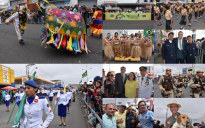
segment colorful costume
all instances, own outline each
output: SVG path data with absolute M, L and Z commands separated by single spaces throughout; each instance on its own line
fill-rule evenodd
M 142 50 L 143 48 L 142 52 L 143 50 L 142 57 L 143 58 L 148 59 L 148 57 L 149 59 L 152 53 L 152 43 L 149 39 L 148 41 L 142 40 L 143 41 L 142 44 Z
M 103 19 L 102 21 L 103 12 L 100 10 L 99 10 L 95 11 L 95 13 L 93 15 L 94 20 L 95 19 L 91 24 L 90 22 L 91 32 L 91 33 L 99 35 L 102 34 L 103 30 Z
M 107 39 L 109 38 L 104 38 L 103 40 L 104 52 L 107 58 L 111 59 L 114 58 L 114 53 L 112 47 L 112 42 L 113 42 L 112 38 Z
M 114 53 L 116 57 L 120 57 L 121 56 L 120 51 L 121 41 L 119 37 L 116 37 L 118 38 L 113 37 L 113 47 Z
M 45 21 L 46 26 L 42 29 L 43 35 L 42 35 L 40 40 L 42 45 L 45 44 L 55 48 L 60 49 L 68 50 L 76 53 L 77 55 L 77 52 L 87 51 L 87 47 L 86 30 L 86 26 L 83 18 L 81 14 L 80 13 L 76 13 L 65 10 L 57 9 L 57 7 L 53 5 L 51 5 L 46 7 L 46 12 L 49 16 L 46 17 L 46 23 Z
M 141 53 L 140 42 L 134 38 L 132 38 L 130 39 L 131 47 L 131 56 L 132 58 L 136 58 L 141 56 Z
M 130 41 L 128 37 L 124 38 L 122 38 L 121 41 L 122 50 L 123 56 L 128 57 L 130 56 L 130 43 L 129 45 Z

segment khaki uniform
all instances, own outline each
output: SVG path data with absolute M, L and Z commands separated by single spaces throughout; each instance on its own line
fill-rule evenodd
M 203 82 L 203 78 L 199 78 L 197 75 L 196 77 L 191 79 L 190 82 L 190 88 L 192 89 L 192 93 L 194 93 L 194 97 L 197 98 L 199 98 L 200 94 L 204 93 L 203 92 L 203 90 L 201 89 L 202 88 L 197 86 L 201 83 L 199 82 L 201 82 L 203 86 L 205 83 Z
M 183 80 L 182 78 L 178 78 L 176 81 L 176 85 L 177 87 L 176 92 L 177 90 L 177 96 L 178 98 L 182 98 L 183 92 L 183 83 L 180 83 L 184 81 Z
M 165 88 L 165 90 L 166 91 L 162 92 L 162 96 L 165 98 L 174 98 L 174 82 L 172 76 L 168 76 L 164 75 L 160 77 L 158 84 L 159 89 L 161 90 L 161 89 Z

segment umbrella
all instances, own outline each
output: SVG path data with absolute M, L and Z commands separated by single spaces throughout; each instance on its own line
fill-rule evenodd
M 10 86 L 7 86 L 1 89 L 6 90 L 16 90 L 18 89 Z

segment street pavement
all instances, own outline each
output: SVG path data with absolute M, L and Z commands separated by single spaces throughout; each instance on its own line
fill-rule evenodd
M 40 35 L 42 35 L 41 29 L 45 26 L 42 24 L 27 24 L 27 29 L 24 34 L 23 37 L 25 44 L 23 45 L 19 44 L 18 41 L 15 29 L 13 23 L 9 25 L 5 25 L 3 22 L 0 26 L 0 57 L 1 63 L 102 63 L 102 39 L 100 39 L 98 35 L 94 35 L 93 37 L 89 37 L 90 33 L 90 28 L 87 29 L 87 42 L 88 49 L 92 52 L 87 54 L 86 52 L 74 54 L 74 53 L 67 51 L 61 51 L 53 48 L 49 46 L 46 49 L 45 46 L 41 46 L 41 42 L 39 41 Z
M 76 94 L 75 102 L 72 102 L 70 107 L 69 114 L 67 114 L 66 121 L 66 127 L 73 128 L 91 128 L 83 117 L 83 110 L 81 109 L 80 102 Z M 18 108 L 17 105 L 15 108 L 10 121 L 8 125 L 7 124 L 8 118 L 9 120 L 10 112 L 6 112 L 6 106 L 7 105 L 3 104 L 1 105 L 0 106 L 0 128 L 11 128 L 12 126 L 13 121 Z M 63 126 L 59 126 L 60 120 L 59 116 L 58 115 L 58 107 L 56 107 L 55 114 L 54 113 L 54 118 L 49 127 L 50 128 L 54 128 L 65 127 Z M 53 111 L 55 106 L 53 101 L 53 104 L 49 106 L 51 106 L 51 107 Z M 14 103 L 12 104 L 10 104 L 10 111 L 11 111 L 14 105 Z M 45 112 L 43 116 L 43 121 L 45 120 L 46 116 Z
M 187 20 L 185 29 L 189 30 L 194 29 L 194 30 L 201 29 L 205 29 L 205 16 L 201 17 L 203 18 L 197 19 L 197 22 L 194 22 L 194 18 L 192 15 L 192 19 L 191 21 L 192 25 L 190 26 L 188 26 L 188 18 Z M 158 26 L 158 20 L 156 23 L 153 19 L 154 26 L 154 29 L 165 29 L 166 21 L 164 15 L 161 17 L 161 21 L 162 25 L 160 26 Z M 173 22 L 174 20 L 173 24 L 172 29 L 180 29 L 181 25 L 179 23 L 181 19 L 180 17 L 181 17 L 180 15 L 178 20 L 176 16 L 177 15 L 173 15 Z
M 154 97 L 157 98 L 163 98 L 161 94 L 161 91 L 158 87 L 158 86 L 157 82 L 154 82 Z M 191 98 L 190 93 L 191 88 L 189 87 L 186 88 L 186 90 L 183 86 L 183 94 L 184 94 L 183 98 Z M 174 95 L 174 97 L 175 99 L 177 94 L 175 90 Z M 201 98 L 205 98 L 205 91 L 203 94 L 203 97 L 199 97 Z
M 149 20 L 125 20 L 127 21 L 123 20 L 103 20 L 103 29 L 152 29 L 154 28 L 154 24 L 153 21 Z

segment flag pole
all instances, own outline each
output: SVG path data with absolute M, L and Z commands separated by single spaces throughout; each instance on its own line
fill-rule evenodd
M 8 121 L 7 124 L 9 123 L 13 112 L 16 105 L 16 103 L 15 103 L 11 113 Z

